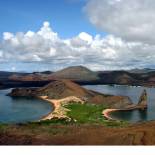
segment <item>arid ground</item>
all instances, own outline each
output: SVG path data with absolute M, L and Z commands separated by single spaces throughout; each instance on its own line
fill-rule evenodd
M 58 125 L 50 124 L 40 124 L 42 123 L 34 124 L 21 125 L 1 126 L 0 129 L 0 144 L 3 145 L 154 145 L 155 143 L 155 121 L 151 121 L 153 122 L 141 123 L 134 125 L 130 125 L 127 127 L 107 127 L 100 125 L 64 125 L 56 124 Z

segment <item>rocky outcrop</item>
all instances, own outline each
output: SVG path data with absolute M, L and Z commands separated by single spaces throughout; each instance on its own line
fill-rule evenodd
M 109 108 L 119 109 L 123 109 L 132 105 L 133 105 L 133 104 L 129 97 L 125 96 L 121 96 L 107 95 L 108 96 L 102 95 L 95 95 L 91 100 L 92 103 L 101 104 L 101 103 L 105 105 Z
M 12 89 L 11 93 L 7 94 L 10 96 L 15 97 L 30 97 L 37 96 L 35 94 L 35 90 L 37 89 L 23 88 L 15 88 L 17 89 Z
M 138 106 L 143 110 L 147 108 L 147 93 L 145 89 L 144 89 L 140 97 L 138 102 Z
M 60 80 L 52 82 L 51 83 L 43 87 L 34 89 L 29 88 L 24 88 L 18 89 L 20 88 L 13 89 L 11 93 L 8 95 L 13 96 L 22 96 L 20 97 L 27 96 L 34 97 L 47 96 L 49 100 L 50 99 L 60 99 L 65 98 L 70 96 L 74 96 L 88 103 L 99 104 L 103 104 L 108 107 L 111 108 L 124 108 L 132 104 L 131 100 L 127 97 L 121 96 L 107 95 L 99 93 L 94 91 L 88 90 L 73 82 L 68 80 Z

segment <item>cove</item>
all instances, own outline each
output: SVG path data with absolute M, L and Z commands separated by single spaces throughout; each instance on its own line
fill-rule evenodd
M 40 119 L 44 116 L 51 112 L 53 109 L 53 107 L 47 102 L 40 99 L 34 98 L 27 98 L 23 97 L 19 98 L 13 98 L 9 96 L 5 96 L 12 90 L 10 89 L 6 90 L 0 90 L 0 123 L 24 123 L 29 122 L 36 121 Z
M 146 121 L 155 120 L 155 88 L 150 88 L 142 87 L 138 86 L 138 87 L 133 86 L 117 85 L 112 86 L 108 85 L 86 85 L 85 88 L 100 92 L 105 94 L 118 95 L 129 96 L 134 103 L 137 103 L 140 96 L 143 90 L 146 89 L 148 96 L 148 109 L 143 111 L 138 110 L 130 111 L 116 111 L 111 113 L 110 116 L 115 119 L 128 121 L 133 123 L 141 121 Z

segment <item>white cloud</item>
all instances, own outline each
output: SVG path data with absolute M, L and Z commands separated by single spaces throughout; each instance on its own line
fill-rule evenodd
M 6 32 L 4 32 L 3 35 L 4 40 L 8 40 L 13 38 L 14 37 L 12 33 Z
M 27 37 L 33 37 L 35 33 L 31 31 L 29 31 L 24 35 Z
M 4 51 L 0 50 L 0 58 L 4 57 L 3 56 L 3 52 Z
M 14 34 L 7 32 L 3 33 L 3 40 L 0 41 L 0 62 L 3 62 L 4 67 L 4 62 L 12 64 L 13 63 L 16 70 L 21 69 L 22 66 L 24 70 L 27 63 L 27 66 L 33 66 L 38 69 L 43 68 L 52 70 L 57 69 L 63 68 L 67 66 L 74 65 L 84 65 L 91 68 L 96 70 L 111 69 L 125 69 L 139 67 L 147 67 L 154 64 L 155 54 L 155 45 L 151 44 L 147 44 L 143 42 L 134 42 L 136 41 L 129 42 L 122 39 L 113 35 L 109 35 L 105 37 L 101 37 L 99 34 L 94 37 L 89 34 L 85 32 L 82 32 L 78 35 L 72 38 L 65 39 L 61 39 L 56 32 L 54 32 L 50 26 L 49 22 L 44 22 L 42 28 L 37 32 L 29 31 L 25 33 L 22 32 Z M 33 69 L 33 67 L 27 67 L 28 70 Z M 24 65 L 21 65 L 22 62 Z
M 85 32 L 81 32 L 78 37 L 82 40 L 87 41 L 85 42 L 91 43 L 93 39 L 92 36 Z
M 54 41 L 58 39 L 57 37 L 57 33 L 53 32 L 51 28 L 50 27 L 50 23 L 46 21 L 43 23 L 43 26 L 40 31 L 37 32 L 37 34 L 41 36 L 45 39 L 48 39 Z
M 102 30 L 111 34 L 113 34 L 126 40 L 127 41 L 138 41 L 151 44 L 154 44 L 155 40 L 155 1 L 153 0 L 89 0 L 85 8 L 85 10 L 91 23 L 95 25 L 98 28 Z

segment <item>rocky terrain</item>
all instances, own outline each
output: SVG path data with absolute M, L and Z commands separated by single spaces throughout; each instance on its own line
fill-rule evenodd
M 0 129 L 0 145 L 155 145 L 155 122 L 153 121 L 151 122 L 142 123 L 126 126 L 128 127 L 113 127 L 113 128 L 100 125 L 58 125 L 51 124 L 47 125 L 39 123 L 35 124 L 19 125 L 15 125 L 1 126 Z
M 53 82 L 52 82 L 45 86 L 40 88 L 19 88 L 13 89 L 11 93 L 9 95 L 13 97 L 21 97 L 26 96 L 33 97 L 46 96 L 50 99 L 61 99 L 66 97 L 73 96 L 77 97 L 89 103 L 102 104 L 106 105 L 107 107 L 114 108 L 123 108 L 132 104 L 132 102 L 129 98 L 129 97 L 120 96 L 116 96 L 103 94 L 89 90 L 88 90 L 73 82 L 69 80 L 58 80 Z

